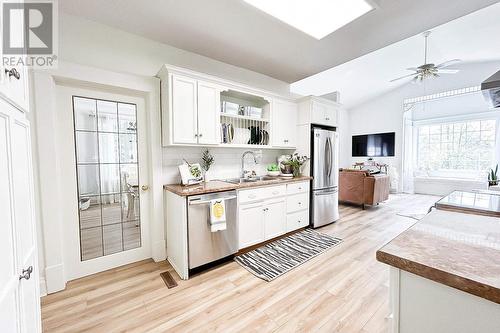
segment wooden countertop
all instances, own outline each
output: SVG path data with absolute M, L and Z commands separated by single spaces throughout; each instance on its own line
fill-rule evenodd
M 500 218 L 445 211 L 435 210 L 377 251 L 376 257 L 379 261 L 406 271 L 500 304 Z
M 174 184 L 164 185 L 164 189 L 181 196 L 187 196 L 203 194 L 220 192 L 238 189 L 258 187 L 264 186 L 277 185 L 296 182 L 307 181 L 312 179 L 312 177 L 306 176 L 298 176 L 300 177 L 288 178 L 282 178 L 278 177 L 275 179 L 252 182 L 247 182 L 239 184 L 235 184 L 217 180 L 195 185 L 185 186 L 178 184 Z

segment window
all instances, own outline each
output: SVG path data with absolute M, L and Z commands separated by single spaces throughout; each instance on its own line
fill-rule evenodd
M 419 170 L 434 171 L 452 171 L 450 170 L 462 171 L 462 174 L 473 171 L 479 172 L 486 171 L 495 164 L 495 144 L 496 122 L 495 118 L 488 120 L 475 120 L 447 123 L 440 123 L 418 126 L 417 153 L 417 165 Z M 452 177 L 461 173 L 445 173 L 441 176 L 447 176 Z

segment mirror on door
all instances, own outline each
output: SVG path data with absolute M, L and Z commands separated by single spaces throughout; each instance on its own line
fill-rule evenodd
M 137 135 L 137 106 L 132 104 L 73 96 L 73 106 L 76 164 L 78 188 L 78 200 L 80 235 L 80 252 L 82 261 L 141 247 L 139 175 Z

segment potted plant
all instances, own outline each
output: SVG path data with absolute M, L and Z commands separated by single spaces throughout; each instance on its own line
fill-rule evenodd
M 282 164 L 286 170 L 287 168 L 287 174 L 290 170 L 292 172 L 294 177 L 297 177 L 301 175 L 301 168 L 309 159 L 308 157 L 304 155 L 302 156 L 297 153 L 292 154 L 294 155 L 288 155 L 282 163 Z
M 489 186 L 494 186 L 498 185 L 498 163 L 493 171 L 491 168 L 488 176 Z
M 204 178 L 205 182 L 211 181 L 210 180 L 209 169 L 214 162 L 214 158 L 212 154 L 210 153 L 208 149 L 205 149 L 202 154 L 202 158 L 201 164 L 202 168 L 204 171 Z

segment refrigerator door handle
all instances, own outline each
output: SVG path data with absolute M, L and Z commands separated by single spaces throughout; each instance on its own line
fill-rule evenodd
M 327 167 L 327 175 L 329 179 L 331 177 L 332 161 L 332 148 L 331 139 L 329 138 L 327 138 L 326 143 L 326 154 L 324 154 L 328 157 L 326 158 L 327 162 L 326 165 Z

